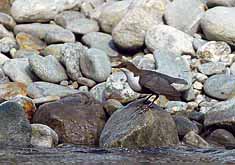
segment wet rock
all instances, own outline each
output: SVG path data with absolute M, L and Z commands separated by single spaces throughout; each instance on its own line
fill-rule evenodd
M 149 28 L 149 29 L 146 34 L 145 41 L 145 43 L 148 49 L 152 52 L 156 51 L 154 50 L 164 49 L 168 51 L 174 52 L 176 54 L 195 54 L 194 49 L 192 44 L 193 40 L 193 37 L 173 27 L 166 25 L 159 25 Z
M 61 64 L 59 63 L 55 57 L 51 55 L 44 57 L 37 55 L 39 56 L 30 56 L 29 58 L 29 62 L 30 66 L 33 71 L 40 79 L 48 82 L 57 83 L 68 78 L 67 77 L 65 70 Z
M 65 96 L 70 95 L 76 93 L 78 93 L 78 90 L 72 89 L 68 87 L 66 87 L 59 85 L 51 83 L 43 82 L 34 82 L 29 85 L 27 89 L 28 95 L 32 98 L 37 98 L 49 96 Z
M 193 147 L 205 148 L 209 148 L 210 146 L 205 140 L 193 131 L 191 131 L 185 135 L 183 139 L 184 142 L 188 145 L 195 146 Z
M 225 147 L 231 145 L 235 145 L 235 138 L 232 133 L 231 133 L 228 131 L 224 129 L 217 129 L 213 131 L 210 135 L 206 137 L 206 141 L 216 146 L 223 146 Z
M 196 124 L 191 121 L 187 118 L 182 116 L 174 116 L 173 118 L 175 122 L 177 129 L 179 137 L 182 138 L 188 133 L 191 131 L 192 131 L 198 134 L 199 133 L 199 129 Z
M 189 34 L 193 34 L 197 32 L 199 28 L 200 22 L 200 20 L 204 13 L 205 9 L 205 5 L 199 0 L 191 0 L 190 2 L 186 0 L 176 0 L 174 1 L 168 5 L 166 10 L 164 16 L 165 19 L 167 24 L 176 28 L 184 32 Z
M 117 110 L 122 108 L 123 106 L 120 102 L 114 99 L 111 99 L 107 100 L 104 104 L 104 108 L 105 110 L 108 114 L 110 116 Z
M 136 99 L 141 95 L 137 93 L 132 90 L 129 85 L 127 81 L 127 79 L 124 73 L 120 72 L 116 72 L 111 75 L 110 76 L 107 80 L 105 86 L 104 97 L 107 99 L 115 99 L 121 102 L 122 103 L 127 103 L 132 101 Z
M 106 82 L 102 82 L 104 83 L 100 83 L 96 85 L 92 88 L 91 88 L 90 92 L 93 97 L 97 100 L 101 102 L 103 102 L 105 100 L 105 96 Z
M 233 8 L 225 7 L 214 7 L 216 8 L 209 9 L 202 18 L 201 21 L 201 27 L 208 40 L 224 41 L 232 45 L 235 45 L 235 31 L 233 27 L 234 27 L 235 17 L 234 9 Z
M 0 25 L 0 38 L 8 37 L 12 37 L 13 38 L 14 37 L 13 33 L 9 31 L 1 24 Z
M 141 114 L 137 114 L 143 109 L 143 99 L 133 102 L 122 108 L 113 113 L 107 122 L 102 132 L 100 139 L 100 147 L 125 147 L 129 148 L 148 147 L 176 146 L 179 142 L 175 124 L 170 114 L 161 109 L 160 107 L 156 106 Z
M 14 18 L 17 22 L 47 22 L 55 17 L 58 13 L 72 8 L 76 6 L 78 2 L 75 0 L 59 0 L 61 1 L 53 0 L 49 1 L 45 0 L 33 0 L 35 1 L 27 0 L 15 0 L 12 5 L 11 9 L 11 13 Z
M 204 84 L 204 90 L 206 94 L 214 98 L 221 100 L 225 100 L 232 97 L 235 93 L 235 87 L 234 89 L 235 83 L 235 76 L 226 75 L 220 74 L 222 75 L 215 75 L 208 78 Z
M 18 95 L 26 96 L 27 94 L 27 86 L 25 84 L 17 82 L 6 82 L 8 83 L 0 84 L 0 98 L 7 100 L 8 100 Z
M 16 103 L 12 102 L 6 102 L 2 104 L 0 104 L 0 126 L 1 124 L 0 131 L 1 136 L 0 140 L 0 144 L 14 146 L 28 146 L 30 145 L 31 131 L 31 127 L 24 113 L 24 111 L 20 105 Z
M 167 103 L 166 110 L 166 111 L 172 114 L 183 111 L 186 111 L 188 106 L 187 103 L 179 101 L 170 101 Z
M 210 75 L 223 73 L 226 69 L 226 67 L 224 63 L 220 62 L 211 62 L 203 64 L 198 67 L 199 71 L 204 74 L 210 76 Z
M 9 15 L 5 13 L 0 12 L 0 24 L 4 25 L 5 27 L 9 29 L 13 29 L 16 24 L 15 20 Z
M 105 52 L 102 51 L 98 49 L 92 48 L 90 49 L 88 49 L 87 54 L 81 56 L 80 59 L 80 64 L 81 70 L 84 76 L 98 82 L 102 82 L 106 80 L 109 76 L 111 72 L 111 64 L 109 59 Z
M 128 10 L 128 6 L 130 5 L 131 1 L 132 0 L 128 0 L 126 1 L 116 1 L 106 4 L 101 12 L 101 13 L 98 19 L 100 25 L 102 30 L 103 31 L 107 33 L 111 33 L 114 28 L 121 20 L 127 12 Z
M 116 44 L 120 47 L 127 50 L 132 49 L 136 49 L 140 48 L 144 45 L 144 41 L 145 35 L 149 27 L 162 23 L 162 17 L 165 10 L 166 6 L 169 2 L 168 0 L 160 0 L 156 1 L 152 0 L 151 1 L 141 0 L 134 0 L 131 4 L 128 11 L 122 19 L 115 27 L 112 32 L 113 39 Z
M 98 145 L 99 141 L 99 137 L 104 126 L 105 122 L 105 114 L 102 105 L 87 93 L 80 93 L 62 98 L 61 100 L 54 102 L 45 104 L 39 107 L 34 116 L 33 121 L 35 123 L 39 123 L 47 125 L 53 129 L 57 133 L 59 137 L 59 141 L 63 143 L 68 143 L 88 145 Z
M 12 48 L 17 48 L 17 44 L 15 39 L 11 37 L 5 37 L 1 39 L 0 40 L 0 52 L 5 53 L 9 53 Z
M 205 61 L 209 61 L 218 62 L 221 57 L 221 56 L 230 54 L 231 53 L 231 49 L 229 45 L 227 43 L 223 42 L 210 41 L 205 44 L 197 50 L 197 54 L 198 58 L 199 58 Z
M 159 49 L 154 52 L 154 56 L 156 63 L 157 72 L 158 72 L 174 77 L 178 78 L 183 79 L 189 84 L 185 85 L 182 85 L 174 86 L 177 90 L 181 91 L 185 91 L 189 89 L 191 87 L 192 81 L 192 75 L 190 67 L 187 61 L 178 54 L 173 53 L 168 51 L 162 50 Z
M 55 147 L 58 143 L 59 140 L 58 137 L 57 133 L 54 130 L 47 126 L 42 124 L 31 124 L 32 130 L 31 145 L 33 145 L 35 147 L 49 147 L 47 148 Z
M 117 51 L 112 39 L 112 37 L 111 35 L 99 32 L 92 32 L 87 34 L 82 37 L 82 42 L 86 45 L 91 48 L 96 48 L 104 51 L 108 56 L 113 57 L 117 56 L 120 54 Z
M 207 0 L 207 6 L 210 8 L 218 6 L 222 6 L 233 7 L 235 6 L 235 1 L 233 0 Z

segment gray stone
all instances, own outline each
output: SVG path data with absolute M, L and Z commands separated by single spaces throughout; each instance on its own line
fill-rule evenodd
M 61 61 L 62 59 L 62 57 L 63 53 L 62 55 L 61 50 L 64 45 L 65 44 L 50 44 L 52 45 L 48 45 L 45 49 L 41 51 L 42 55 L 46 56 L 51 55 L 55 56 L 57 59 L 57 60 Z
M 71 9 L 77 5 L 79 1 L 75 0 L 59 0 L 61 1 L 53 0 L 49 0 L 51 1 L 45 0 L 33 0 L 35 1 L 27 0 L 15 0 L 12 5 L 11 9 L 11 13 L 14 18 L 17 22 L 47 22 L 55 17 L 58 13 L 63 11 L 66 10 Z
M 87 54 L 81 56 L 80 59 L 80 64 L 81 70 L 84 76 L 93 80 L 97 82 L 102 82 L 106 80 L 109 76 L 111 72 L 111 64 L 109 59 L 105 52 L 102 51 L 98 49 L 92 48 L 90 49 L 88 49 Z
M 75 36 L 71 31 L 63 29 L 62 29 L 58 31 L 49 31 L 47 32 L 45 37 L 44 40 L 49 44 L 60 43 L 75 42 Z
M 12 48 L 17 48 L 17 44 L 15 39 L 11 37 L 5 37 L 1 39 L 0 40 L 0 52 L 5 53 L 9 53 Z
M 23 146 L 25 147 L 30 145 L 31 131 L 31 127 L 25 115 L 24 111 L 20 105 L 16 103 L 12 102 L 6 102 L 0 105 L 0 126 L 1 124 L 0 131 L 0 144 L 4 145 L 17 146 Z
M 183 111 L 186 111 L 188 107 L 187 103 L 180 101 L 170 101 L 168 103 L 167 102 L 166 111 L 172 114 Z
M 196 96 L 196 94 L 193 88 L 194 87 L 190 87 L 190 89 L 184 92 L 182 96 L 186 101 L 191 101 L 195 100 Z
M 154 58 L 152 54 L 148 54 L 143 56 L 142 55 L 138 55 L 133 58 L 132 61 L 139 69 L 155 70 L 156 68 L 156 66 Z
M 107 122 L 104 128 L 100 137 L 100 147 L 123 147 L 127 148 L 150 147 L 162 147 L 173 146 L 177 145 L 179 141 L 175 124 L 172 118 L 169 113 L 165 112 L 164 110 L 157 106 L 152 107 L 146 112 L 144 112 L 140 115 L 137 113 L 143 110 L 143 99 L 131 103 L 121 109 L 114 112 Z
M 194 49 L 192 44 L 193 40 L 193 37 L 173 27 L 166 25 L 159 25 L 149 28 L 149 29 L 146 34 L 145 41 L 145 43 L 148 49 L 152 52 L 155 50 L 161 49 L 165 49 L 166 50 L 171 51 L 177 54 L 195 54 Z
M 11 59 L 5 55 L 1 53 L 0 54 L 0 65 L 2 65 L 7 61 Z
M 49 127 L 45 125 L 41 124 L 31 124 L 32 130 L 31 144 L 35 147 L 45 147 L 49 148 L 53 147 L 57 145 L 59 140 L 58 137 L 57 133 Z
M 27 91 L 28 95 L 32 98 L 37 98 L 49 96 L 57 96 L 61 97 L 69 95 L 76 93 L 80 92 L 79 91 L 74 89 L 68 88 L 70 87 L 66 87 L 59 85 L 55 84 L 46 82 L 33 82 L 28 86 Z
M 221 100 L 225 100 L 234 96 L 235 94 L 235 76 L 225 75 L 221 74 L 223 75 L 215 75 L 208 78 L 204 84 L 204 90 L 206 94 L 214 98 Z
M 127 50 L 132 49 L 136 49 L 140 48 L 144 45 L 144 41 L 145 35 L 147 31 L 151 26 L 163 23 L 162 18 L 163 14 L 165 10 L 166 6 L 169 2 L 168 0 L 135 0 L 130 4 L 130 6 L 128 11 L 122 19 L 115 27 L 112 32 L 113 39 L 116 44 L 120 47 Z
M 169 26 L 172 26 L 184 32 L 189 34 L 193 34 L 197 32 L 199 28 L 200 22 L 200 20 L 204 13 L 205 9 L 205 5 L 199 0 L 190 0 L 190 2 L 187 0 L 174 0 L 173 2 L 168 5 L 164 15 L 166 22 Z
M 234 46 L 235 44 L 235 29 L 233 28 L 235 25 L 235 15 L 234 8 L 224 7 L 214 7 L 216 8 L 209 9 L 202 18 L 201 21 L 201 27 L 208 40 L 224 41 Z
M 107 100 L 104 104 L 104 108 L 105 110 L 108 114 L 110 116 L 117 110 L 123 108 L 123 105 L 118 101 L 114 99 L 111 99 Z
M 12 59 L 5 62 L 3 66 L 3 70 L 4 72 L 12 81 L 24 83 L 24 84 L 28 85 L 34 81 L 32 80 L 37 80 L 35 76 L 31 70 L 28 59 L 26 58 L 20 58 L 18 59 Z
M 13 33 L 9 31 L 1 24 L 0 25 L 0 39 L 4 38 L 5 37 L 10 37 L 14 38 L 14 37 Z
M 95 48 L 105 51 L 107 55 L 111 57 L 115 57 L 119 55 L 115 46 L 112 39 L 112 36 L 108 34 L 99 32 L 92 32 L 87 34 L 82 37 L 82 42 L 86 45 L 91 48 Z
M 207 41 L 200 38 L 193 38 L 193 46 L 195 50 L 197 50 L 205 44 L 207 43 Z
M 105 95 L 104 97 L 106 86 L 106 82 L 102 82 L 104 83 L 100 83 L 96 85 L 92 88 L 91 88 L 90 92 L 93 97 L 97 100 L 101 102 L 103 102 L 105 99 Z
M 91 88 L 92 87 L 96 85 L 96 82 L 95 81 L 84 77 L 81 77 L 77 79 L 77 81 L 80 85 L 84 85 Z
M 35 50 L 20 49 L 18 50 L 14 51 L 16 52 L 11 53 L 11 57 L 14 58 L 29 58 L 31 56 L 39 55 L 39 52 Z
M 9 78 L 6 76 L 2 68 L 0 68 L 0 84 L 4 84 L 10 82 Z
M 225 72 L 226 68 L 225 64 L 221 62 L 208 62 L 210 63 L 201 64 L 198 68 L 200 72 L 204 74 L 209 76 L 215 74 L 219 74 Z
M 201 148 L 209 148 L 210 146 L 205 140 L 193 131 L 189 131 L 191 132 L 187 133 L 183 139 L 184 142 L 188 145 Z
M 190 67 L 186 60 L 179 55 L 168 51 L 162 50 L 159 49 L 154 52 L 154 56 L 156 63 L 157 72 L 158 72 L 174 77 L 178 78 L 183 79 L 189 84 L 185 85 L 180 85 L 174 86 L 177 90 L 181 91 L 185 91 L 189 89 L 191 87 L 192 81 L 192 75 Z
M 207 3 L 206 3 L 209 8 L 215 7 L 218 6 L 224 6 L 231 7 L 235 7 L 235 1 L 233 0 L 207 0 Z
M 29 62 L 30 66 L 33 71 L 40 79 L 48 82 L 57 83 L 68 78 L 66 74 L 65 70 L 61 64 L 59 63 L 55 57 L 51 55 L 44 57 L 38 55 L 36 56 L 30 56 L 29 58 Z
M 9 29 L 13 29 L 16 24 L 15 20 L 9 15 L 5 13 L 0 12 L 0 24 L 4 25 L 5 27 Z
M 231 65 L 230 70 L 232 75 L 235 75 L 235 62 Z
M 56 14 L 55 20 L 56 24 L 57 24 L 64 27 L 65 28 L 67 28 L 67 26 L 71 26 L 71 22 L 69 21 L 75 21 L 76 19 L 85 18 L 85 15 L 79 12 L 75 11 L 64 11 L 62 12 L 57 15 Z

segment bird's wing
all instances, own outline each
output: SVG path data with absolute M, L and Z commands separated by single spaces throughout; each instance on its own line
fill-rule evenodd
M 153 71 L 146 71 L 144 75 L 140 76 L 140 80 L 139 81 L 140 85 L 155 93 L 164 95 L 175 96 L 179 96 L 181 95 L 171 84 L 172 81 L 169 82 L 168 78 L 169 76 L 166 78 L 164 74 L 164 76 L 157 74 Z

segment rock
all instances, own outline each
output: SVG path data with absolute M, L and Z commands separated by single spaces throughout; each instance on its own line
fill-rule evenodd
M 83 56 L 87 56 L 87 50 L 81 43 L 77 42 L 78 43 L 65 43 L 61 49 L 61 51 L 60 49 L 62 55 L 61 57 L 61 61 L 64 65 L 66 69 L 68 75 L 72 80 L 76 80 L 81 77 L 82 77 L 82 74 L 80 68 L 80 57 Z
M 68 43 L 66 42 L 70 43 L 71 41 L 71 43 L 75 42 L 76 38 L 75 40 L 75 36 L 71 31 L 67 30 L 62 30 L 62 29 L 58 31 L 50 31 L 46 34 L 45 39 L 45 40 L 48 44 L 61 43 Z
M 31 127 L 24 113 L 24 111 L 20 105 L 16 103 L 12 102 L 6 102 L 2 104 L 0 104 L 0 126 L 1 124 L 0 131 L 1 136 L 0 141 L 0 145 L 20 146 L 24 146 L 25 147 L 30 145 L 31 131 Z
M 106 82 L 102 82 L 104 83 L 100 83 L 96 85 L 92 88 L 91 88 L 90 92 L 93 97 L 97 100 L 101 102 L 103 102 L 105 100 L 105 96 Z
M 156 0 L 158 1 L 152 0 L 149 1 L 145 0 L 134 0 L 130 5 L 128 12 L 126 13 L 122 19 L 115 27 L 112 32 L 113 39 L 116 44 L 120 47 L 127 50 L 132 49 L 136 49 L 140 48 L 144 45 L 144 41 L 145 35 L 147 31 L 151 26 L 163 23 L 162 18 L 163 14 L 165 10 L 166 6 L 169 2 L 168 0 Z
M 28 58 L 20 58 L 16 59 L 11 59 L 5 62 L 3 66 L 3 70 L 6 75 L 12 80 L 16 82 L 20 82 L 25 84 L 28 85 L 34 81 L 32 80 L 37 80 L 37 79 L 31 70 L 29 63 Z
M 205 61 L 209 61 L 218 62 L 221 57 L 221 56 L 230 54 L 231 53 L 231 49 L 229 45 L 227 43 L 223 42 L 210 41 L 205 44 L 197 50 L 197 54 L 195 55 L 199 56 L 197 57 Z
M 48 45 L 45 49 L 41 51 L 42 55 L 46 56 L 51 55 L 55 56 L 57 59 L 57 60 L 61 61 L 62 60 L 62 56 L 63 54 L 61 52 L 62 47 L 67 45 L 65 44 L 66 45 L 62 44 L 50 44 L 52 45 Z
M 142 55 L 138 56 L 138 55 L 133 58 L 132 62 L 140 69 L 155 70 L 156 68 L 156 66 L 154 58 L 152 54 L 146 54 L 148 55 L 140 56 Z
M 104 108 L 105 110 L 108 114 L 110 116 L 117 110 L 123 108 L 123 105 L 118 101 L 114 99 L 111 99 L 107 100 L 104 104 Z
M 58 134 L 59 138 L 62 143 L 70 143 L 84 145 L 98 145 L 100 135 L 105 123 L 105 114 L 102 105 L 87 93 L 79 93 L 77 94 L 62 98 L 61 100 L 54 102 L 45 104 L 39 107 L 34 116 L 33 121 L 35 123 L 39 123 L 47 125 L 53 129 Z
M 196 80 L 193 84 L 193 88 L 197 90 L 202 90 L 203 88 L 203 84 L 201 82 L 197 81 Z
M 105 52 L 108 56 L 113 57 L 115 57 L 119 55 L 115 46 L 113 42 L 112 37 L 111 35 L 99 32 L 90 32 L 92 33 L 88 33 L 82 37 L 82 42 L 86 45 L 91 48 L 96 48 L 101 50 Z
M 0 98 L 3 99 L 8 100 L 18 95 L 26 96 L 27 94 L 27 86 L 25 84 L 17 82 L 6 82 L 8 83 L 0 84 Z
M 92 48 L 90 49 L 88 49 L 87 54 L 81 56 L 80 59 L 80 64 L 81 70 L 84 76 L 93 80 L 97 82 L 102 82 L 106 80 L 109 76 L 111 72 L 111 64 L 109 59 L 105 52 L 102 51 L 98 49 Z
M 87 17 L 97 19 L 99 15 L 100 12 L 98 11 L 101 10 L 103 5 L 104 3 L 105 2 L 107 1 L 103 0 L 88 0 L 84 1 L 82 0 L 80 7 L 81 12 L 87 16 Z M 101 6 L 101 9 L 100 8 Z
M 214 7 L 216 8 L 209 9 L 202 18 L 201 21 L 201 27 L 208 40 L 224 41 L 234 46 L 235 44 L 235 31 L 233 27 L 234 27 L 235 17 L 234 8 L 224 7 Z
M 205 5 L 199 0 L 192 0 L 189 2 L 186 0 L 175 0 L 167 6 L 164 16 L 166 23 L 167 24 L 176 28 L 184 32 L 189 34 L 193 34 L 197 32 L 199 28 L 200 22 L 200 20 L 204 13 L 205 9 Z
M 225 64 L 227 66 L 231 66 L 232 64 L 235 60 L 235 54 L 227 54 L 229 55 L 225 55 L 221 56 L 220 61 L 221 62 Z
M 104 6 L 98 19 L 100 25 L 102 30 L 103 31 L 110 34 L 114 28 L 121 20 L 127 12 L 128 10 L 128 8 L 131 2 L 131 0 L 126 0 L 124 1 L 116 1 L 109 3 L 108 3 Z
M 193 46 L 195 50 L 197 50 L 205 44 L 207 43 L 207 41 L 200 38 L 193 38 Z
M 220 74 L 224 72 L 225 72 L 226 68 L 225 64 L 221 62 L 211 62 L 203 64 L 198 67 L 199 71 L 204 74 L 209 76 L 215 74 Z
M 174 86 L 177 90 L 181 91 L 185 91 L 189 89 L 191 87 L 192 81 L 192 75 L 190 67 L 187 61 L 178 54 L 177 54 L 167 51 L 161 49 L 154 51 L 154 56 L 156 63 L 157 72 L 158 72 L 174 77 L 178 78 L 183 79 L 189 84 L 185 85 L 182 85 Z
M 148 111 L 143 113 L 140 116 L 137 112 L 143 110 L 143 99 L 131 103 L 121 109 L 114 112 L 107 122 L 102 132 L 100 139 L 100 147 L 123 147 L 127 148 L 150 147 L 158 147 L 175 146 L 179 142 L 175 124 L 170 114 L 166 112 L 159 107 L 154 105 L 154 107 L 149 109 Z
M 148 49 L 152 52 L 156 51 L 154 50 L 164 49 L 168 51 L 174 52 L 176 54 L 195 54 L 194 49 L 192 44 L 193 40 L 193 37 L 173 27 L 165 25 L 159 25 L 149 28 L 149 29 L 146 34 L 145 41 L 145 43 Z
M 73 23 L 74 25 L 74 20 L 78 19 L 85 18 L 85 15 L 83 13 L 75 11 L 64 11 L 62 12 L 57 15 L 56 16 L 54 19 L 56 23 L 57 24 L 64 27 L 65 28 L 70 27 L 72 28 Z
M 44 57 L 42 57 L 38 55 L 39 56 L 30 56 L 29 58 L 29 62 L 30 66 L 33 71 L 40 79 L 48 82 L 57 83 L 68 78 L 67 77 L 65 70 L 61 64 L 59 63 L 55 57 L 51 55 Z
M 4 25 L 5 27 L 9 29 L 13 29 L 15 27 L 16 23 L 14 19 L 9 15 L 5 13 L 0 12 L 0 24 Z
M 1 66 L 7 61 L 11 59 L 5 55 L 1 53 L 0 54 L 0 64 Z
M 42 41 L 36 37 L 26 33 L 22 32 L 16 35 L 16 40 L 20 48 L 20 49 L 33 50 L 37 50 L 39 51 L 45 48 L 46 46 L 46 44 Z
M 185 91 L 182 96 L 184 100 L 188 101 L 192 101 L 195 100 L 196 96 L 196 92 L 194 90 L 192 86 L 191 86 L 189 90 Z
M 235 100 L 234 98 L 226 101 L 220 102 L 216 104 L 215 104 L 206 112 L 205 117 L 204 125 L 207 127 L 216 126 L 222 128 L 228 128 L 232 130 L 233 132 L 235 129 L 235 112 L 234 108 L 235 104 Z
M 34 99 L 33 100 L 34 105 L 35 104 L 40 104 L 38 105 L 45 103 L 56 101 L 60 99 L 60 97 L 58 96 L 44 96 L 46 97 L 42 97 Z
M 77 89 L 81 92 L 89 92 L 89 88 L 86 86 L 81 86 Z
M 12 5 L 11 9 L 11 13 L 14 18 L 17 22 L 47 22 L 55 17 L 58 13 L 63 11 L 66 10 L 71 9 L 76 6 L 78 2 L 75 0 L 59 0 L 61 1 L 53 0 L 49 1 L 45 0 L 33 0 L 35 1 L 27 0 L 15 0 Z
M 59 85 L 51 83 L 45 82 L 34 82 L 30 84 L 27 89 L 28 95 L 32 98 L 37 98 L 49 96 L 61 96 L 61 97 L 69 95 L 76 93 L 78 93 L 78 90 L 72 89 L 68 87 L 66 87 Z
M 224 129 L 217 129 L 213 131 L 210 135 L 206 137 L 206 141 L 216 146 L 223 146 L 225 147 L 231 145 L 235 145 L 235 138 L 232 133 L 231 133 Z
M 0 11 L 6 13 L 8 13 L 9 15 L 10 11 L 11 5 L 9 1 L 10 0 L 1 0 L 0 3 Z
M 178 132 L 179 137 L 182 138 L 188 133 L 191 131 L 192 131 L 198 134 L 199 133 L 199 129 L 196 124 L 191 121 L 187 118 L 182 116 L 174 116 L 173 118 L 175 122 Z
M 188 106 L 187 103 L 179 101 L 170 101 L 167 103 L 166 110 L 166 111 L 172 114 L 183 111 L 186 111 Z
M 192 112 L 191 111 L 188 115 L 188 118 L 191 120 L 196 121 L 200 123 L 203 123 L 204 121 L 205 116 L 204 113 L 195 111 Z
M 16 50 L 16 51 L 12 53 L 11 51 L 11 57 L 14 58 L 29 58 L 29 56 L 39 55 L 39 52 L 35 50 L 23 49 L 18 49 L 20 50 Z
M 86 85 L 86 86 L 91 88 L 92 87 L 96 85 L 96 82 L 95 81 L 84 77 L 79 77 L 81 78 L 78 78 L 77 82 L 82 85 Z
M 115 99 L 122 103 L 127 103 L 137 99 L 140 95 L 132 90 L 129 85 L 127 81 L 127 79 L 124 73 L 122 72 L 116 72 L 109 76 L 109 77 L 106 82 L 105 87 L 104 95 L 105 99 Z
M 25 96 L 19 96 L 21 95 L 17 96 L 16 96 L 9 100 L 10 102 L 14 102 L 20 104 L 23 109 L 26 115 L 28 120 L 31 121 L 36 110 L 36 107 L 32 99 Z
M 205 75 L 201 73 L 195 73 L 194 76 L 195 79 L 200 82 L 203 83 L 208 79 L 208 76 Z
M 12 48 L 17 48 L 17 44 L 15 39 L 11 37 L 5 37 L 1 39 L 0 40 L 0 52 L 5 53 L 9 53 Z
M 13 33 L 9 31 L 1 24 L 0 25 L 0 38 L 9 37 L 14 38 L 14 37 Z
M 193 131 L 191 131 L 185 135 L 183 141 L 187 144 L 195 147 L 204 148 L 209 148 L 210 146 L 203 138 L 198 135 Z
M 235 76 L 225 75 L 221 74 L 223 75 L 215 75 L 208 78 L 204 84 L 204 90 L 206 94 L 214 98 L 221 100 L 225 100 L 234 96 L 235 92 L 235 87 L 234 89 L 235 83 Z
M 232 76 L 233 75 L 235 75 L 235 61 L 231 66 L 230 68 Z
M 7 77 L 1 67 L 0 70 L 0 84 L 4 84 L 9 82 L 10 81 L 8 77 Z
M 210 9 L 211 8 L 218 6 L 222 6 L 233 7 L 235 6 L 235 1 L 233 0 L 207 0 L 207 5 Z
M 59 142 L 58 136 L 54 130 L 47 126 L 42 124 L 31 124 L 32 130 L 31 145 L 33 145 L 35 147 L 45 147 L 49 148 L 54 147 L 57 145 L 58 145 L 58 140 Z

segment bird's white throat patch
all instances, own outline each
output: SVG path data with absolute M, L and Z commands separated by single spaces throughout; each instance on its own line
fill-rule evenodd
M 138 76 L 134 76 L 134 73 L 126 69 L 122 68 L 121 70 L 124 72 L 127 78 L 128 83 L 131 88 L 135 91 L 138 92 L 142 90 L 141 85 L 140 87 L 139 81 L 140 77 Z

